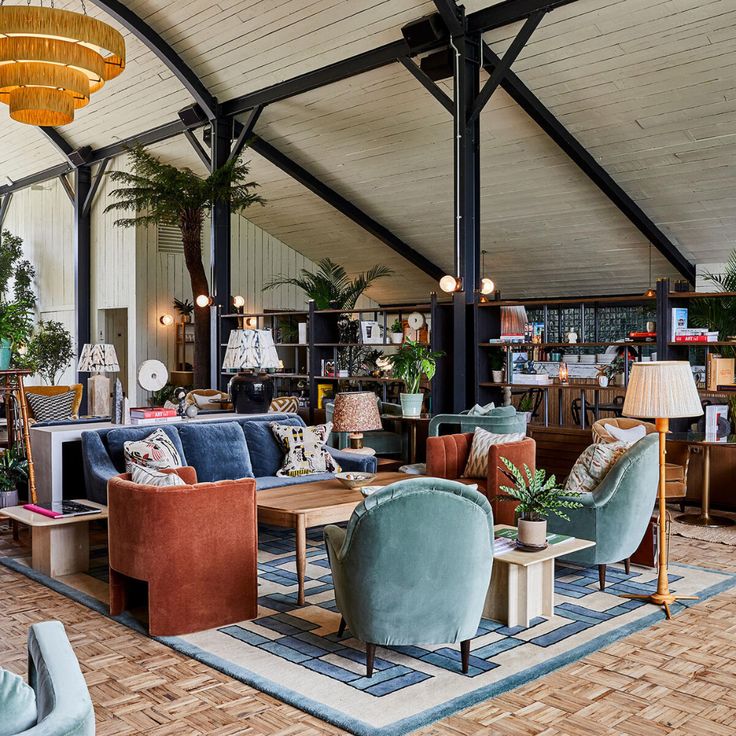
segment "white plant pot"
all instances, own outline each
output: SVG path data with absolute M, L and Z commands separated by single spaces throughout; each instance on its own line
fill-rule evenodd
M 523 519 L 518 519 L 518 539 L 521 544 L 525 546 L 542 548 L 546 546 L 547 520 L 537 521 L 531 521 Z
M 492 370 L 491 373 L 493 383 L 502 383 L 503 379 L 504 371 L 502 370 Z
M 19 505 L 19 500 L 18 493 L 17 489 L 10 491 L 0 491 L 0 508 L 6 508 Z
M 402 409 L 402 413 L 404 417 L 417 417 L 421 416 L 421 411 L 424 397 L 422 393 L 416 394 L 400 393 L 400 401 Z
M 391 343 L 394 344 L 398 344 L 396 345 L 402 344 L 404 336 L 403 332 L 401 333 L 391 333 L 390 337 L 391 339 Z
M 602 375 L 598 377 L 598 382 L 600 387 L 604 388 L 608 387 L 609 383 L 609 379 L 606 375 Z
M 530 423 L 532 419 L 533 412 L 529 411 L 525 412 L 522 412 L 525 418 L 526 424 Z
M 622 387 L 625 385 L 625 377 L 623 373 L 621 373 L 616 375 L 614 379 L 614 385 Z

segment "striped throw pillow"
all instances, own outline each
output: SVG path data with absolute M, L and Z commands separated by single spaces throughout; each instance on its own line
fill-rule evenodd
M 592 444 L 582 452 L 572 469 L 565 484 L 565 490 L 581 493 L 593 491 L 600 483 L 616 462 L 628 450 L 629 444 L 622 442 Z
M 33 393 L 27 393 L 26 397 L 33 416 L 37 422 L 66 420 L 71 419 L 75 395 L 74 391 L 69 391 L 55 395 L 45 395 Z
M 138 484 L 162 487 L 167 487 L 182 486 L 186 485 L 184 481 L 176 472 L 166 473 L 148 467 L 137 465 L 133 465 L 131 471 L 131 481 Z
M 480 427 L 476 427 L 473 438 L 468 460 L 461 478 L 487 478 L 488 472 L 488 456 L 491 445 L 507 444 L 525 439 L 526 435 L 522 433 L 497 434 L 488 431 Z

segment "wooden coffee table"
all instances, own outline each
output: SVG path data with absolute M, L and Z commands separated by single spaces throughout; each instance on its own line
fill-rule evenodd
M 89 522 L 108 518 L 107 507 L 81 498 L 78 502 L 101 509 L 100 513 L 54 519 L 17 506 L 0 509 L 0 518 L 4 517 L 30 527 L 31 531 L 32 556 L 31 567 L 50 577 L 58 577 L 80 572 L 87 572 L 89 565 Z
M 482 616 L 504 623 L 510 627 L 522 626 L 527 628 L 534 617 L 550 618 L 554 616 L 554 581 L 555 559 L 595 545 L 593 541 L 577 538 L 550 545 L 544 550 L 539 552 L 527 552 L 513 550 L 494 555 L 492 576 Z M 505 525 L 495 525 L 494 532 L 515 527 Z
M 312 527 L 348 521 L 355 507 L 365 499 L 358 490 L 350 490 L 337 480 L 333 479 L 262 490 L 257 493 L 257 513 L 259 522 L 279 527 L 296 529 L 296 562 L 298 582 L 298 605 L 304 605 L 304 583 L 306 567 L 306 530 Z M 385 486 L 397 481 L 410 479 L 415 476 L 394 472 L 392 473 L 380 473 L 368 484 Z

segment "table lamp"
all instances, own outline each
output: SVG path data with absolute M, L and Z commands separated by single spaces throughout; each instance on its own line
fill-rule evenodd
M 633 364 L 623 408 L 623 415 L 646 419 L 653 418 L 659 435 L 659 551 L 657 592 L 650 595 L 626 595 L 622 597 L 641 599 L 664 607 L 668 620 L 671 616 L 669 605 L 679 599 L 695 599 L 691 596 L 676 596 L 669 591 L 667 566 L 668 556 L 666 526 L 665 475 L 666 435 L 669 430 L 669 418 L 690 418 L 704 414 L 690 365 L 688 361 L 655 361 L 643 363 L 638 362 Z
M 88 412 L 94 416 L 111 416 L 111 398 L 110 379 L 102 374 L 116 372 L 120 370 L 115 348 L 110 344 L 84 344 L 79 360 L 78 371 L 92 373 L 87 382 L 88 390 Z
M 245 414 L 267 412 L 274 393 L 272 377 L 264 372 L 268 369 L 277 369 L 280 362 L 270 330 L 248 329 L 231 330 L 222 367 L 225 370 L 235 370 L 239 372 L 230 380 L 228 391 L 236 412 Z
M 376 394 L 368 391 L 362 392 L 345 392 L 337 394 L 334 402 L 333 431 L 337 433 L 347 432 L 350 436 L 350 450 L 371 454 L 375 452 L 370 448 L 363 448 L 363 432 L 382 429 Z

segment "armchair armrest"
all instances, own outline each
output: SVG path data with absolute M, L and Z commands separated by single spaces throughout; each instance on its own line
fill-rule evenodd
M 326 447 L 328 451 L 344 471 L 356 471 L 370 473 L 375 473 L 377 469 L 377 461 L 375 456 L 356 453 L 347 452 L 330 447 Z
M 455 480 L 461 476 L 465 468 L 469 454 L 472 441 L 472 433 L 460 434 L 427 437 L 427 475 L 437 477 Z
M 86 495 L 88 499 L 107 505 L 107 484 L 109 480 L 120 472 L 113 463 L 107 451 L 99 434 L 94 431 L 85 431 L 81 436 L 83 463 L 83 469 L 86 487 Z
M 333 525 L 327 525 L 324 530 L 324 535 L 329 557 L 332 564 L 333 564 L 341 559 L 341 553 L 346 536 L 346 531 L 341 527 Z

